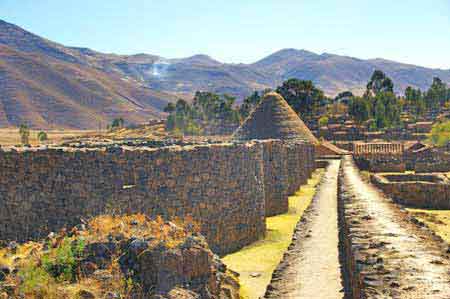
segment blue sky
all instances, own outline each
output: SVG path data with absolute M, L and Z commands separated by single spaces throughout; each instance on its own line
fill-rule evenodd
M 253 62 L 277 50 L 284 48 L 305 49 L 320 53 L 325 52 L 364 58 L 374 58 L 379 57 L 431 67 L 450 68 L 450 0 L 389 0 L 339 0 L 334 1 L 316 0 L 162 0 L 155 1 L 151 0 L 76 0 L 69 1 L 53 0 L 0 0 L 0 18 L 16 24 L 42 36 L 66 45 L 89 47 L 99 51 L 123 54 L 146 53 L 160 55 L 169 58 L 184 57 L 200 53 L 209 55 L 223 62 Z

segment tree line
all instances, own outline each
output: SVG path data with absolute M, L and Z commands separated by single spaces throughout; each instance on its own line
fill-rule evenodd
M 164 111 L 169 113 L 166 123 L 166 129 L 170 131 L 175 131 L 183 134 L 194 135 L 201 134 L 204 126 L 209 124 L 238 126 L 249 116 L 252 111 L 259 103 L 265 94 L 272 91 L 270 88 L 262 91 L 256 91 L 244 99 L 241 105 L 236 105 L 236 98 L 226 94 L 221 95 L 211 92 L 196 92 L 191 104 L 181 98 L 175 103 L 170 103 L 165 107 Z M 303 117 L 308 118 L 313 116 L 319 106 L 324 105 L 327 99 L 323 91 L 315 87 L 312 81 L 293 79 L 289 79 L 274 90 L 282 95 L 293 109 Z
M 400 114 L 402 111 L 409 112 L 409 115 L 415 118 L 422 116 L 428 111 L 450 105 L 450 88 L 440 78 L 435 77 L 429 89 L 425 91 L 408 86 L 405 90 L 405 95 L 397 97 L 393 92 L 394 86 L 392 80 L 380 71 L 375 71 L 367 85 L 366 91 L 362 97 L 356 97 L 352 95 L 349 104 L 349 115 L 355 119 L 359 123 L 370 119 L 374 120 L 373 127 L 377 129 L 396 126 L 400 124 Z
M 316 119 L 318 115 L 324 115 L 318 120 L 319 125 L 325 125 L 329 121 L 327 116 L 339 113 L 348 113 L 349 117 L 359 123 L 369 121 L 371 129 L 380 129 L 394 127 L 401 125 L 401 113 L 406 110 L 414 117 L 423 116 L 428 110 L 450 105 L 450 88 L 438 78 L 434 78 L 431 86 L 426 92 L 412 87 L 407 87 L 403 96 L 397 96 L 394 92 L 394 83 L 386 74 L 379 70 L 375 70 L 367 84 L 363 96 L 355 96 L 349 91 L 343 92 L 333 99 L 326 96 L 322 90 L 313 84 L 311 80 L 288 79 L 274 90 L 282 95 L 291 107 L 307 122 Z M 211 92 L 196 92 L 191 103 L 181 99 L 174 103 L 169 103 L 163 110 L 169 114 L 166 124 L 167 131 L 177 131 L 183 134 L 193 135 L 202 134 L 203 127 L 208 124 L 221 125 L 234 125 L 238 127 L 258 104 L 266 93 L 273 90 L 267 89 L 262 91 L 256 91 L 244 99 L 241 105 L 237 105 L 235 97 L 225 94 L 221 95 Z M 345 103 L 341 99 L 346 99 Z

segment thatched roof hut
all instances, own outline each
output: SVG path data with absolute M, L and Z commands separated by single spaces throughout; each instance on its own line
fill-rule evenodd
M 315 144 L 319 144 L 319 142 L 300 118 L 284 99 L 282 96 L 274 92 L 272 92 L 265 95 L 259 104 L 252 113 L 245 121 L 240 128 L 237 129 L 233 136 L 233 140 L 238 141 L 244 141 L 256 139 L 262 140 L 267 139 L 276 139 L 292 141 L 306 141 Z

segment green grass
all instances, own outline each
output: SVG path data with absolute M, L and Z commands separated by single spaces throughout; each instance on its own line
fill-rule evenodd
M 309 205 L 315 192 L 315 188 L 324 172 L 324 169 L 319 169 L 313 175 L 306 185 L 301 187 L 300 191 L 289 198 L 289 213 L 267 218 L 267 232 L 265 238 L 248 246 L 237 252 L 226 256 L 223 259 L 224 263 L 232 270 L 240 274 L 239 278 L 241 286 L 241 297 L 245 299 L 257 299 L 264 295 L 266 287 L 270 282 L 272 273 L 279 263 L 284 253 L 291 242 L 293 232 L 296 225 L 303 213 Z

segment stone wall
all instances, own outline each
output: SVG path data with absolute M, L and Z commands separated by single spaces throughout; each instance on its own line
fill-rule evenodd
M 406 169 L 406 165 L 401 155 L 355 155 L 354 158 L 356 165 L 362 170 L 366 170 L 372 172 L 404 172 Z
M 444 209 L 450 209 L 450 185 L 445 177 L 437 175 L 416 175 L 410 174 L 408 175 L 385 175 L 371 175 L 370 181 L 396 202 L 408 207 L 419 208 Z
M 265 209 L 266 216 L 271 216 L 287 212 L 288 210 L 288 201 L 289 175 L 287 167 L 287 148 L 280 142 L 275 141 L 273 142 L 263 142 L 264 179 Z
M 314 150 L 312 145 L 300 144 L 283 145 L 279 140 L 244 144 L 222 144 L 180 147 L 176 146 L 157 149 L 124 147 L 106 149 L 43 149 L 21 152 L 0 150 L 0 240 L 23 240 L 40 238 L 51 231 L 78 224 L 80 219 L 107 213 L 144 213 L 150 216 L 161 215 L 166 218 L 184 218 L 190 215 L 199 225 L 213 251 L 222 254 L 234 251 L 262 237 L 265 232 L 266 201 L 275 213 L 286 211 L 288 188 L 303 184 L 314 168 Z
M 287 155 L 286 161 L 287 163 L 287 170 L 289 175 L 288 180 L 288 194 L 290 195 L 295 193 L 299 189 L 301 185 L 305 184 L 315 168 L 315 156 L 314 147 L 307 145 L 306 147 L 304 143 L 292 143 L 286 145 Z
M 450 153 L 444 149 L 429 146 L 416 150 L 402 150 L 403 145 L 399 144 L 355 144 L 355 150 L 353 153 L 356 163 L 360 169 L 368 170 L 374 172 L 403 172 L 407 170 L 412 170 L 419 173 L 438 172 L 450 172 Z
M 359 168 L 373 172 L 404 172 L 406 169 L 406 165 L 403 157 L 404 149 L 404 145 L 400 143 L 355 143 L 353 153 L 355 161 Z
M 445 151 L 444 149 L 438 148 L 432 148 L 428 150 L 426 149 L 421 151 L 417 151 L 415 156 L 413 158 L 414 168 L 416 172 L 450 172 L 450 152 Z
M 342 163 L 338 179 L 338 207 L 344 287 L 346 298 L 360 299 L 365 298 L 443 298 L 448 297 L 448 291 L 443 286 L 448 286 L 448 279 L 442 277 L 448 267 L 447 258 L 448 244 L 435 235 L 422 224 L 417 225 L 417 220 L 411 217 L 410 213 L 392 202 L 389 197 L 384 196 L 369 184 L 359 175 L 351 160 L 345 157 Z M 435 276 L 431 284 L 423 283 L 427 278 L 443 269 L 441 273 Z M 428 265 L 418 270 L 410 265 Z
M 301 185 L 305 184 L 316 167 L 315 162 L 314 146 L 303 142 L 283 142 L 279 140 L 269 140 L 261 142 L 263 147 L 263 159 L 265 206 L 265 212 L 266 216 L 272 216 L 288 212 L 288 196 L 293 194 L 299 189 Z

